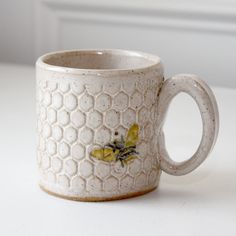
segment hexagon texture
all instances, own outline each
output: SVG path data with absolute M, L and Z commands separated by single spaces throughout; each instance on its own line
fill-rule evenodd
M 48 189 L 54 192 L 65 193 L 81 197 L 85 196 L 107 196 L 113 194 L 125 194 L 131 192 L 135 192 L 153 188 L 157 185 L 159 178 L 160 171 L 156 145 L 157 135 L 155 131 L 155 124 L 157 96 L 160 86 L 160 80 L 154 78 L 142 80 L 138 79 L 128 80 L 123 80 L 101 84 L 92 83 L 88 84 L 81 82 L 66 80 L 57 80 L 41 78 L 37 80 L 37 97 L 38 155 L 37 159 L 41 176 L 41 183 Z M 138 158 L 123 168 L 119 162 L 113 163 L 106 163 L 102 161 L 96 160 L 90 156 L 90 152 L 95 148 L 100 148 L 107 143 L 122 135 L 125 137 L 129 128 L 134 123 L 138 123 L 140 128 L 139 139 L 137 144 Z

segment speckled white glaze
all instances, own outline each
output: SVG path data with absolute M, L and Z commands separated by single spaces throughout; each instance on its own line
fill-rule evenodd
M 159 57 L 139 52 L 119 50 L 81 50 L 52 53 L 40 57 L 37 62 L 37 98 L 38 164 L 40 172 L 40 185 L 49 192 L 65 197 L 81 200 L 103 200 L 119 198 L 148 191 L 158 186 L 161 169 L 171 174 L 178 175 L 185 174 L 196 168 L 207 156 L 214 144 L 218 130 L 218 112 L 214 97 L 208 86 L 195 76 L 189 75 L 179 75 L 163 82 L 163 67 Z M 165 148 L 162 127 L 166 111 L 171 100 L 175 95 L 182 91 L 190 94 L 198 103 L 202 117 L 204 130 L 201 143 L 195 155 L 187 161 L 182 163 L 175 163 L 169 157 Z M 140 128 L 137 149 L 139 153 L 138 158 L 122 167 L 120 162 L 108 163 L 100 160 L 96 160 L 90 156 L 91 150 L 102 146 L 114 139 L 115 132 L 125 136 L 129 128 L 133 123 L 137 123 Z

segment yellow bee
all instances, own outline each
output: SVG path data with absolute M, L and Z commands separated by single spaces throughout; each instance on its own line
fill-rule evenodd
M 122 166 L 123 167 L 124 167 L 124 163 L 126 164 L 137 157 L 138 153 L 136 150 L 136 144 L 138 140 L 139 127 L 138 124 L 133 124 L 129 129 L 126 137 L 126 141 L 122 135 L 120 140 L 115 139 L 112 143 L 107 143 L 104 147 L 100 149 L 96 149 L 91 152 L 91 156 L 99 160 L 101 160 L 107 162 L 113 162 L 120 161 Z M 115 134 L 118 135 L 117 131 Z

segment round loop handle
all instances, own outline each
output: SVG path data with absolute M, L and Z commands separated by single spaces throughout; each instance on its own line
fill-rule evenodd
M 166 80 L 162 86 L 161 91 L 159 95 L 158 108 L 158 132 L 159 134 L 158 147 L 160 159 L 160 163 L 161 169 L 169 174 L 174 175 L 184 175 L 192 171 L 198 167 L 206 158 L 212 149 L 215 143 L 218 134 L 219 124 L 219 115 L 216 101 L 213 93 L 206 83 L 200 79 L 195 75 L 184 74 L 180 74 Z M 167 111 L 170 103 L 173 98 L 181 92 L 184 92 L 190 95 L 196 102 L 198 106 L 200 111 L 203 124 L 203 129 L 202 138 L 199 146 L 197 150 L 193 156 L 189 159 L 185 161 L 181 162 L 176 162 L 172 160 L 169 156 L 165 146 L 164 135 L 162 129 Z

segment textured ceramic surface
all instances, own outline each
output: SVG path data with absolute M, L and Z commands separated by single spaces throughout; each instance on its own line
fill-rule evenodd
M 37 98 L 38 162 L 40 173 L 40 185 L 47 191 L 68 198 L 82 200 L 106 200 L 132 196 L 150 191 L 158 186 L 161 170 L 160 166 L 169 173 L 178 175 L 187 173 L 194 169 L 204 160 L 214 144 L 218 129 L 218 115 L 215 100 L 208 87 L 197 78 L 187 75 L 183 75 L 166 81 L 163 86 L 163 68 L 158 57 L 141 53 L 118 50 L 104 50 L 102 51 L 90 51 L 64 52 L 53 54 L 48 54 L 40 58 L 37 62 Z M 197 154 L 188 161 L 180 164 L 170 160 L 165 149 L 162 129 L 165 113 L 169 103 L 174 96 L 181 91 L 185 91 L 194 97 L 198 102 L 201 112 L 205 129 L 202 142 Z M 138 139 L 134 146 L 137 151 L 136 158 L 125 164 L 119 161 L 104 161 L 92 157 L 91 152 L 97 149 L 102 149 L 114 140 L 120 140 L 127 137 L 130 128 L 133 124 L 137 124 L 139 128 L 138 133 Z

